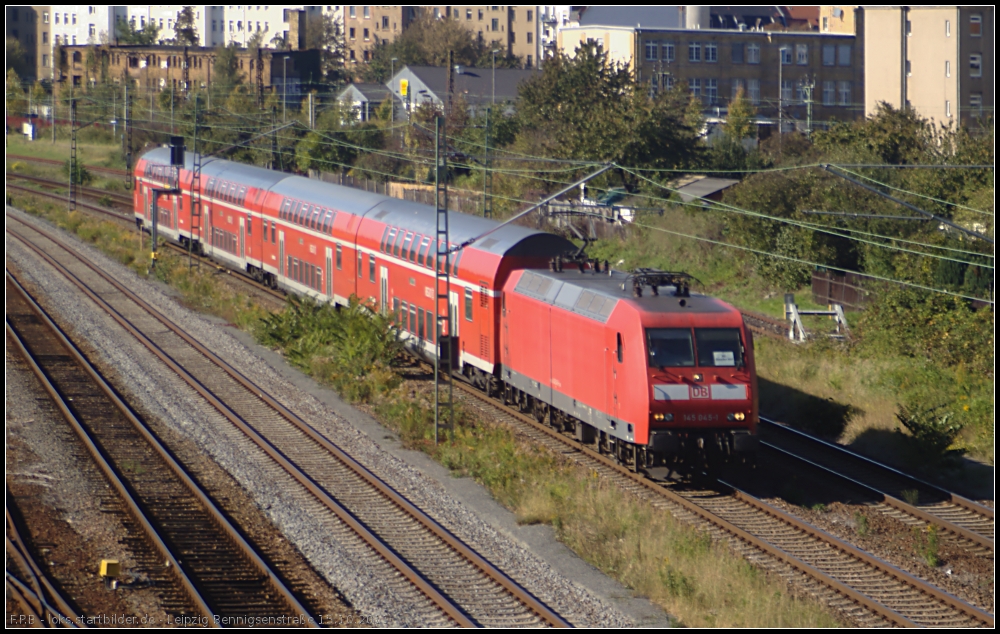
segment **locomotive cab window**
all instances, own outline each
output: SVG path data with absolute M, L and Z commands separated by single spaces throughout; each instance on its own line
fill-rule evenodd
M 695 328 L 699 367 L 743 367 L 743 348 L 740 338 L 739 330 L 735 328 L 717 328 L 705 329 Z
M 382 237 L 380 243 L 380 252 L 385 253 L 386 249 L 386 244 L 388 237 L 390 233 L 390 229 L 387 225 L 384 229 Z
M 649 355 L 649 367 L 692 367 L 695 363 L 691 329 L 651 328 L 646 330 Z

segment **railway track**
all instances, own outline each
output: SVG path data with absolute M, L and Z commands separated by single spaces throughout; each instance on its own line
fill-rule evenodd
M 79 612 L 68 601 L 38 564 L 32 550 L 22 536 L 23 523 L 14 497 L 7 487 L 5 508 L 6 522 L 6 587 L 8 595 L 18 606 L 24 619 L 8 615 L 8 626 L 39 626 L 68 625 Z
M 119 284 L 53 236 L 8 217 L 8 231 L 74 283 L 250 439 L 280 469 L 298 483 L 300 490 L 290 493 L 324 509 L 314 520 L 338 535 L 348 529 L 385 562 L 384 579 L 420 607 L 424 624 L 501 627 L 506 626 L 564 626 L 568 623 L 499 570 L 270 396 Z
M 133 206 L 133 201 L 130 195 L 107 191 L 97 188 L 80 185 L 75 186 L 79 194 L 97 199 L 105 197 L 109 198 L 114 204 L 121 206 L 130 211 Z M 68 183 L 64 182 L 60 183 L 54 180 L 15 172 L 6 172 L 7 179 L 17 179 L 40 184 L 51 187 L 56 186 L 68 187 Z
M 770 442 L 761 442 L 766 448 L 847 483 L 872 498 L 878 511 L 912 526 L 934 525 L 957 541 L 967 550 L 980 556 L 992 558 L 994 554 L 994 510 L 980 504 L 854 453 L 842 447 L 818 439 L 770 420 L 762 419 L 761 430 Z
M 691 487 L 662 484 L 634 473 L 577 441 L 572 436 L 556 430 L 495 401 L 471 386 L 454 381 L 471 405 L 497 412 L 520 433 L 612 481 L 622 489 L 706 530 L 715 540 L 729 541 L 743 555 L 789 579 L 803 574 L 807 583 L 798 582 L 824 597 L 832 606 L 862 625 L 875 626 L 886 623 L 898 626 L 993 627 L 994 616 L 829 534 L 724 482 L 721 487 Z
M 9 160 L 32 162 L 60 167 L 64 167 L 65 162 L 53 159 L 47 159 L 23 155 L 11 154 L 7 154 L 6 157 Z M 103 167 L 99 166 L 87 165 L 85 167 L 89 170 L 125 177 L 128 171 L 115 168 Z

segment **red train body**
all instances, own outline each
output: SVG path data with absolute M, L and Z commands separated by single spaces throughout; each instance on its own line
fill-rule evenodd
M 752 341 L 738 311 L 716 299 L 687 292 L 680 284 L 659 287 L 660 295 L 636 296 L 636 277 L 623 273 L 583 268 L 546 270 L 552 259 L 575 247 L 562 237 L 509 224 L 454 255 L 451 264 L 452 356 L 465 379 L 567 430 L 638 469 L 661 465 L 675 467 L 721 462 L 756 450 L 757 388 Z M 169 150 L 160 148 L 147 152 L 136 165 L 135 214 L 137 225 L 148 228 L 152 221 L 153 189 L 181 191 L 158 197 L 158 232 L 275 287 L 342 305 L 353 295 L 395 313 L 401 335 L 411 349 L 428 357 L 436 353 L 434 321 L 435 269 L 445 265 L 435 259 L 435 211 L 431 207 L 219 159 L 206 160 L 201 170 L 202 227 L 191 230 L 192 163 L 180 169 L 169 167 Z M 496 222 L 450 212 L 450 239 L 456 244 L 496 227 Z

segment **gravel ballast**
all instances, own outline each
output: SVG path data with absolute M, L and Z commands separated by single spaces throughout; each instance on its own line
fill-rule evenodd
M 143 407 L 176 432 L 195 442 L 247 490 L 264 512 L 311 563 L 360 612 L 379 625 L 422 626 L 409 606 L 407 594 L 378 576 L 378 567 L 359 560 L 359 546 L 346 534 L 318 529 L 311 506 L 289 492 L 291 483 L 276 479 L 263 454 L 135 341 L 66 280 L 7 235 L 7 258 L 22 272 L 23 278 L 45 292 L 44 307 L 64 325 L 71 324 L 75 335 L 88 340 L 103 364 L 112 367 Z M 334 411 L 295 385 L 262 358 L 256 345 L 244 345 L 231 329 L 178 305 L 170 288 L 141 278 L 64 231 L 59 237 L 78 245 L 81 252 L 253 381 L 500 568 L 575 625 L 599 627 L 630 626 L 637 622 L 604 600 L 553 569 L 551 565 L 487 523 L 445 490 L 441 482 L 382 449 L 371 429 L 369 417 L 342 403 Z M 50 225 L 8 207 L 8 213 L 52 232 Z M 370 437 L 356 427 L 354 418 L 365 421 Z M 611 594 L 628 594 L 620 586 Z

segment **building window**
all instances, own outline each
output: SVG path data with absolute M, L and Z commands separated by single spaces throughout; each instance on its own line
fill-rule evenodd
M 982 14 L 974 14 L 970 16 L 969 33 L 971 37 L 981 37 L 982 33 Z
M 829 30 L 828 17 L 823 16 L 822 21 L 822 30 L 823 32 L 827 32 Z
M 467 9 L 466 12 L 466 19 L 467 21 L 471 21 L 472 19 L 472 11 L 471 9 Z
M 705 89 L 704 91 L 707 105 L 714 105 L 718 99 L 718 80 L 713 78 L 705 79 Z
M 353 40 L 356 39 L 356 34 L 355 27 L 349 27 L 349 38 Z
M 389 28 L 389 17 L 387 16 L 383 16 L 382 19 L 382 29 L 384 30 L 388 30 Z
M 77 37 L 78 36 L 74 35 L 72 37 L 72 44 L 75 45 L 77 44 Z
M 946 60 L 945 63 L 945 76 L 950 78 L 951 74 L 951 67 L 950 60 Z
M 533 33 L 529 31 L 526 35 L 526 41 L 529 45 L 533 43 Z
M 499 19 L 494 17 L 491 21 L 491 31 L 495 32 L 499 30 Z
M 905 24 L 905 32 L 907 36 L 911 36 L 912 34 L 912 28 L 911 21 L 906 19 Z
M 790 80 L 782 80 L 781 85 L 781 94 L 780 99 L 787 103 L 790 102 L 792 98 L 793 82 Z
M 527 20 L 529 23 L 533 21 L 533 12 L 532 10 L 528 10 L 527 13 Z
M 745 98 L 746 94 L 745 80 L 736 78 L 731 81 L 731 99 L 736 100 L 739 96 L 742 90 Z
M 692 96 L 699 97 L 701 96 L 701 80 L 696 78 L 688 79 L 690 93 Z
M 43 31 L 42 36 L 42 43 L 47 45 L 48 41 L 48 37 L 49 33 L 47 31 Z
M 834 66 L 836 61 L 836 49 L 834 45 L 823 45 L 822 50 L 822 62 L 823 66 Z
M 760 103 L 760 79 L 747 79 L 749 98 L 752 104 L 757 105 Z
M 838 65 L 847 67 L 851 66 L 851 45 L 838 45 Z
M 356 18 L 356 7 L 354 6 L 349 6 L 349 17 L 352 18 Z
M 760 64 L 760 46 L 757 44 L 747 44 L 747 54 L 746 58 L 748 64 Z
M 74 12 L 72 15 L 72 24 L 75 25 L 77 24 L 77 16 Z
M 43 53 L 42 58 L 42 67 L 48 67 L 48 55 Z
M 691 42 L 688 44 L 689 56 L 689 62 L 701 62 L 701 42 Z
M 945 31 L 946 37 L 950 37 L 951 35 L 950 20 L 945 20 Z
M 350 49 L 350 51 L 349 55 L 351 60 L 353 60 L 356 58 L 356 54 L 354 49 Z
M 217 20 L 212 20 L 212 31 L 215 32 L 217 31 Z
M 644 58 L 648 61 L 656 61 L 658 58 L 658 50 L 659 46 L 658 42 L 654 41 L 647 41 L 645 44 L 645 51 L 646 57 Z
M 481 21 L 484 19 L 484 14 L 483 10 L 478 10 L 478 20 Z
M 363 18 L 366 19 L 370 19 L 370 7 L 368 6 L 363 6 Z
M 951 109 L 951 105 L 950 100 L 946 100 L 945 103 L 945 115 L 950 118 L 952 116 Z
M 533 56 L 529 54 L 529 55 L 526 56 L 525 68 L 529 69 L 533 67 Z
M 96 34 L 96 26 L 93 24 L 89 24 L 89 30 L 88 28 L 89 36 L 93 38 Z
M 970 54 L 970 77 L 982 77 L 982 54 Z
M 795 48 L 796 48 L 796 63 L 799 65 L 808 65 L 808 45 L 802 44 L 797 44 Z
M 712 42 L 705 43 L 704 54 L 705 52 L 704 58 L 706 62 L 712 63 L 717 62 L 717 44 Z
M 55 24 L 60 24 L 59 18 L 59 14 L 57 13 L 54 14 L 55 20 Z
M 911 67 L 911 61 L 906 59 L 905 64 L 905 70 L 907 77 L 911 76 L 912 72 Z
M 779 50 L 780 61 L 781 65 L 788 65 L 792 64 L 792 52 L 790 46 L 782 46 Z
M 744 63 L 744 43 L 733 43 L 731 52 L 732 63 Z
M 363 32 L 363 38 L 365 41 L 369 41 L 370 39 L 369 29 L 364 27 Z
M 47 12 L 43 12 L 43 22 L 44 24 L 48 24 L 49 22 L 49 13 Z
M 840 81 L 838 85 L 839 101 L 839 106 L 851 106 L 851 82 L 847 81 Z
M 823 84 L 822 102 L 824 106 L 831 106 L 835 104 L 835 81 L 824 81 Z
M 675 47 L 673 42 L 663 42 L 662 45 L 662 60 L 666 62 L 671 62 L 675 61 Z

